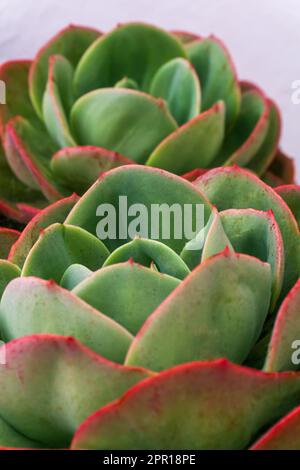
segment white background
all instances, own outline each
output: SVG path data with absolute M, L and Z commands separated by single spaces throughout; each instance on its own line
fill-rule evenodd
M 0 0 L 0 61 L 19 58 L 31 58 L 45 41 L 68 23 L 75 23 L 93 26 L 104 31 L 110 30 L 116 23 L 137 20 L 142 20 L 171 29 L 180 29 L 193 31 L 202 35 L 213 33 L 225 41 L 234 59 L 240 78 L 248 79 L 257 83 L 272 97 L 278 102 L 283 114 L 283 132 L 282 147 L 287 153 L 296 158 L 298 166 L 298 180 L 300 180 L 300 105 L 293 104 L 291 100 L 293 81 L 300 80 L 300 0 L 105 0 Z

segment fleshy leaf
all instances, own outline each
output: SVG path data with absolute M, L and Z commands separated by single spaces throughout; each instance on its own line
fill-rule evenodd
M 202 109 L 207 110 L 219 100 L 223 100 L 225 104 L 226 114 L 226 128 L 230 129 L 236 121 L 240 108 L 241 94 L 234 66 L 230 56 L 227 50 L 221 41 L 214 37 L 211 37 L 192 42 L 186 46 L 189 58 L 194 66 L 200 79 L 202 94 Z
M 130 160 L 115 152 L 110 151 L 104 148 L 98 147 L 87 146 L 85 147 L 77 147 L 63 148 L 53 156 L 51 163 L 51 169 L 58 179 L 62 181 L 64 185 L 75 191 L 79 194 L 86 192 L 101 174 L 111 169 L 116 167 L 134 163 Z
M 123 326 L 133 334 L 136 334 L 148 317 L 169 294 L 179 285 L 180 281 L 170 276 L 162 274 L 131 262 L 115 265 L 104 268 L 95 273 L 76 287 L 73 291 L 77 296 Z
M 271 283 L 269 265 L 249 256 L 230 254 L 228 249 L 221 254 L 211 258 L 203 263 L 190 274 L 157 309 L 149 318 L 138 333 L 129 350 L 126 360 L 126 365 L 142 365 L 157 371 L 190 361 L 211 359 L 225 357 L 235 362 L 242 363 L 258 339 L 268 312 L 270 299 Z M 168 341 L 163 340 L 168 337 Z
M 18 239 L 20 236 L 20 232 L 14 229 L 0 228 L 0 259 L 7 259 L 11 248 Z
M 300 407 L 297 407 L 286 416 L 277 423 L 260 439 L 251 447 L 251 450 L 269 450 L 273 451 L 278 450 L 282 451 L 289 450 L 300 450 Z
M 299 400 L 300 379 L 298 375 L 289 374 L 267 374 L 231 364 L 224 360 L 219 360 L 214 362 L 198 362 L 177 367 L 162 373 L 135 386 L 119 400 L 100 410 L 86 420 L 77 431 L 72 442 L 72 449 L 134 450 L 145 449 L 165 450 L 169 449 L 226 450 L 244 449 L 264 426 L 269 425 L 297 404 Z
M 299 361 L 300 335 L 300 321 L 299 317 L 300 307 L 300 281 L 298 281 L 283 302 L 277 315 L 271 339 L 270 339 L 268 352 L 264 368 L 267 371 L 274 371 L 295 370 L 299 369 L 300 359 Z
M 297 221 L 299 228 L 300 226 L 300 186 L 296 185 L 285 185 L 275 188 L 275 190 L 290 208 L 294 216 Z
M 204 211 L 204 224 L 209 218 L 211 210 L 211 205 L 198 189 L 188 182 L 174 175 L 164 171 L 138 165 L 130 165 L 112 170 L 101 177 L 88 191 L 75 206 L 65 221 L 69 224 L 79 226 L 95 235 L 99 230 L 99 224 L 104 221 L 100 217 L 99 209 L 106 207 L 112 217 L 111 222 L 115 219 L 116 223 L 116 231 L 115 238 L 110 237 L 108 232 L 107 238 L 104 242 L 111 252 L 118 247 L 130 241 L 128 226 L 132 221 L 132 217 L 125 218 L 129 208 L 138 203 L 136 215 L 141 211 L 142 216 L 146 210 L 149 217 L 148 234 L 135 233 L 133 237 L 137 235 L 161 241 L 179 254 L 187 241 L 187 235 L 183 231 L 184 225 L 190 227 L 191 221 L 195 227 L 198 218 L 196 214 L 197 207 Z M 177 213 L 185 215 L 184 210 L 185 203 L 192 209 L 192 218 L 190 211 L 178 221 Z M 164 224 L 157 224 L 156 209 L 159 214 L 163 214 Z M 169 229 L 165 234 L 164 230 L 169 221 Z M 126 201 L 120 199 L 120 195 L 125 196 Z M 152 210 L 156 213 L 151 217 Z M 202 220 L 198 221 L 201 226 Z M 102 206 L 108 204 L 112 206 Z M 174 235 L 178 235 L 177 239 Z
M 15 449 L 36 449 L 42 447 L 40 443 L 31 440 L 26 438 L 26 437 L 19 433 L 12 427 L 8 424 L 0 417 L 0 450 L 8 448 L 11 450 Z
M 197 167 L 205 168 L 213 166 L 213 162 L 219 151 L 223 142 L 224 134 L 224 104 L 221 102 L 216 104 L 209 110 L 199 115 L 178 129 L 163 140 L 155 149 L 147 161 L 147 165 L 165 169 L 177 174 L 183 174 Z
M 1 298 L 3 293 L 8 284 L 14 279 L 20 276 L 21 272 L 20 268 L 6 260 L 0 260 L 0 300 Z
M 234 252 L 231 244 L 224 230 L 220 216 L 215 207 L 213 210 L 209 220 L 205 227 L 197 234 L 195 238 L 186 244 L 180 255 L 182 259 L 186 262 L 190 269 L 193 269 L 200 264 L 200 262 L 205 260 L 212 256 L 221 252 L 227 247 L 230 251 Z
M 95 42 L 86 52 L 82 58 L 77 68 L 75 76 L 75 88 L 79 96 L 95 89 L 114 86 L 122 78 L 127 77 L 134 80 L 142 90 L 149 90 L 150 84 L 157 70 L 165 63 L 176 57 L 187 57 L 184 49 L 176 38 L 162 30 L 149 25 L 138 23 L 131 23 L 129 24 L 121 25 Z
M 88 28 L 78 26 L 70 25 L 55 36 L 39 51 L 30 69 L 30 77 L 29 86 L 31 99 L 37 113 L 42 117 L 42 102 L 48 78 L 48 63 L 50 56 L 58 54 L 67 58 L 75 68 L 86 49 L 101 35 L 98 31 Z
M 3 139 L 5 131 L 5 126 L 11 118 L 19 115 L 24 117 L 34 124 L 41 125 L 32 106 L 28 92 L 28 77 L 29 69 L 31 65 L 31 61 L 12 61 L 4 63 L 0 67 L 0 79 L 5 83 L 6 95 L 6 104 L 0 106 L 0 135 Z
M 36 440 L 48 447 L 57 448 L 66 448 L 69 444 L 75 431 L 83 420 L 99 408 L 118 398 L 133 385 L 150 375 L 147 371 L 135 368 L 126 368 L 101 358 L 72 338 L 50 335 L 35 335 L 12 341 L 5 346 L 6 365 L 0 366 L 0 417 L 18 432 L 32 440 Z
M 276 187 L 277 186 L 289 184 L 295 184 L 295 180 L 296 170 L 295 163 L 293 159 L 289 157 L 280 150 L 278 150 L 274 159 L 271 164 L 265 177 L 266 182 L 272 186 Z
M 235 125 L 225 139 L 223 147 L 218 157 L 218 163 L 224 162 L 228 165 L 237 164 L 240 166 L 246 166 L 256 154 L 258 152 L 267 136 L 269 125 L 270 110 L 266 98 L 262 94 L 257 91 L 250 91 L 242 94 L 241 109 Z
M 64 288 L 71 291 L 72 290 L 79 284 L 93 274 L 93 271 L 92 271 L 84 266 L 79 264 L 71 264 L 66 270 L 61 280 L 60 285 Z
M 52 279 L 59 283 L 64 273 L 69 266 L 76 263 L 84 265 L 93 271 L 99 269 L 109 254 L 108 251 L 101 241 L 81 228 L 59 224 L 54 224 L 43 231 L 40 237 L 31 250 L 24 264 L 22 272 L 22 276 L 35 276 L 44 279 Z
M 176 124 L 163 101 L 154 99 L 149 95 L 137 91 L 124 89 L 109 88 L 94 91 L 80 98 L 72 108 L 71 119 L 72 126 L 75 136 L 81 145 L 91 145 L 105 148 L 120 153 L 126 157 L 143 164 L 157 145 L 177 128 Z
M 138 90 L 138 84 L 133 80 L 129 78 L 125 77 L 124 78 L 118 81 L 115 85 L 116 88 L 125 88 L 129 89 Z
M 195 34 L 196 33 L 192 33 L 185 31 L 184 31 L 175 30 L 171 31 L 171 34 L 177 38 L 181 43 L 185 45 L 196 40 L 200 40 L 201 38 L 200 36 Z
M 29 278 L 18 278 L 8 286 L 2 298 L 0 306 L 0 327 L 2 338 L 5 342 L 32 334 L 56 334 L 74 337 L 101 356 L 118 363 L 123 363 L 128 349 L 133 338 L 128 331 L 106 316 L 91 307 L 70 292 L 58 286 L 52 281 L 44 281 L 40 279 L 27 277 Z
M 179 279 L 184 279 L 190 272 L 186 264 L 174 251 L 164 244 L 155 240 L 144 239 L 140 238 L 135 238 L 134 240 L 116 249 L 107 259 L 103 266 L 107 266 L 127 261 L 131 259 L 135 262 L 150 268 L 152 263 L 154 263 L 158 270 L 160 272 Z
M 284 244 L 285 256 L 285 269 L 283 286 L 281 296 L 284 297 L 298 279 L 299 275 L 300 257 L 300 243 L 299 230 L 296 221 L 288 207 L 278 195 L 275 191 L 265 184 L 251 172 L 235 166 L 231 168 L 217 168 L 206 173 L 193 183 L 202 190 L 213 204 L 221 211 L 232 208 L 241 209 L 246 209 L 251 208 L 264 211 L 272 210 L 278 225 L 280 229 Z
M 6 128 L 6 134 L 4 144 L 8 161 L 12 169 L 18 178 L 25 184 L 34 189 L 40 189 L 48 200 L 53 201 L 61 198 L 62 189 L 58 187 L 51 174 L 49 163 L 50 157 L 57 149 L 46 133 L 46 132 L 36 129 L 27 121 L 21 117 L 17 117 L 10 121 Z
M 180 58 L 175 58 L 161 66 L 155 75 L 151 83 L 150 91 L 151 95 L 165 100 L 172 115 L 180 126 L 195 117 L 200 113 L 201 103 L 201 91 L 199 79 L 192 65 L 186 59 Z
M 72 88 L 72 83 L 74 71 L 72 66 L 68 60 L 62 56 L 56 55 L 49 58 L 49 78 L 43 98 L 43 115 L 45 123 L 49 133 L 58 146 L 62 147 L 71 146 L 76 146 L 76 144 L 69 128 L 68 119 L 69 113 L 73 103 Z
M 22 268 L 28 254 L 35 243 L 38 240 L 41 230 L 45 229 L 55 223 L 63 223 L 72 208 L 78 200 L 76 194 L 52 204 L 43 210 L 42 210 L 29 222 L 12 248 L 8 260 Z
M 280 230 L 272 211 L 264 212 L 251 209 L 230 209 L 220 213 L 221 220 L 224 230 L 236 252 L 250 255 L 270 264 L 272 273 L 272 297 L 271 308 L 274 308 L 281 291 L 284 271 L 284 251 L 283 242 Z

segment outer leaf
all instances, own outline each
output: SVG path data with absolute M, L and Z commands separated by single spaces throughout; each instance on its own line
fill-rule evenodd
M 274 187 L 282 185 L 291 184 L 295 184 L 295 177 L 296 171 L 295 164 L 294 160 L 286 155 L 280 150 L 278 150 L 275 157 L 264 178 L 267 183 L 268 184 Z
M 177 240 L 174 236 L 174 221 L 168 212 L 173 207 L 184 213 L 184 204 L 190 204 L 195 210 L 197 203 L 204 211 L 204 223 L 208 220 L 211 210 L 210 204 L 200 191 L 188 182 L 176 176 L 160 170 L 134 165 L 130 165 L 115 169 L 102 176 L 94 185 L 81 199 L 68 216 L 66 223 L 81 227 L 93 234 L 97 233 L 97 225 L 101 219 L 97 214 L 97 208 L 103 204 L 111 204 L 116 211 L 116 239 L 108 239 L 104 241 L 111 252 L 115 249 L 129 241 L 128 233 L 123 233 L 132 219 L 130 216 L 126 221 L 126 209 L 120 205 L 119 195 L 127 196 L 127 206 L 129 207 L 135 204 L 143 204 L 150 215 L 148 229 L 152 227 L 151 222 L 156 223 L 156 216 L 151 217 L 151 209 L 156 203 L 163 212 L 165 223 L 170 222 L 170 234 L 164 234 L 161 223 L 158 232 L 154 234 L 158 240 L 163 242 L 179 254 L 187 240 L 182 230 L 182 237 Z M 189 213 L 187 218 L 183 217 L 181 222 L 191 223 Z M 148 231 L 148 238 L 156 238 Z M 176 227 L 179 231 L 181 224 L 180 220 Z M 196 221 L 196 217 L 192 221 Z
M 164 273 L 179 279 L 184 279 L 190 272 L 187 266 L 181 258 L 172 250 L 164 244 L 154 240 L 138 238 L 116 249 L 107 259 L 103 266 L 107 266 L 127 261 L 131 259 L 138 263 L 148 267 L 153 263 L 161 273 Z
M 200 36 L 195 34 L 196 33 L 192 33 L 184 31 L 183 31 L 174 30 L 170 33 L 174 36 L 181 42 L 185 45 L 191 42 L 196 40 L 200 40 L 201 38 Z
M 74 337 L 91 349 L 106 358 L 119 363 L 123 363 L 128 349 L 133 338 L 126 330 L 112 320 L 88 305 L 69 292 L 56 285 L 53 281 L 44 281 L 34 278 L 20 278 L 10 283 L 3 295 L 0 306 L 0 327 L 3 339 L 7 341 L 32 334 L 47 333 Z
M 47 85 L 43 99 L 43 115 L 45 123 L 49 133 L 53 139 L 60 147 L 71 146 L 77 146 L 70 131 L 68 121 L 68 115 L 73 103 L 72 86 L 74 71 L 70 62 L 62 56 L 56 55 L 49 58 L 49 76 Z
M 20 236 L 20 232 L 16 230 L 4 228 L 0 228 L 0 258 L 3 259 L 7 259 L 12 246 L 17 241 Z
M 40 237 L 31 250 L 24 264 L 22 272 L 22 276 L 35 276 L 44 279 L 53 279 L 59 283 L 66 269 L 71 265 L 75 263 L 82 264 L 94 271 L 102 266 L 104 260 L 108 257 L 109 253 L 101 241 L 81 228 L 58 224 L 54 224 L 45 230 Z
M 186 57 L 184 49 L 179 42 L 169 34 L 162 30 L 149 25 L 138 23 L 132 23 L 119 26 L 110 33 L 105 35 L 92 45 L 87 51 L 80 62 L 75 75 L 75 87 L 79 96 L 94 89 L 112 86 L 120 80 L 125 77 L 135 80 L 140 88 L 144 90 L 148 90 L 153 77 L 160 66 L 176 57 Z
M 297 407 L 286 416 L 277 423 L 260 439 L 251 447 L 251 450 L 300 450 L 300 407 Z
M 231 255 L 227 249 L 222 255 L 217 255 L 203 263 L 190 274 L 180 285 L 153 313 L 138 333 L 129 350 L 126 360 L 127 365 L 143 365 L 157 371 L 190 361 L 211 359 L 221 357 L 226 357 L 233 361 L 242 363 L 259 337 L 269 308 L 271 283 L 269 265 L 265 264 L 254 258 L 244 255 Z M 168 338 L 167 343 L 163 338 Z
M 14 279 L 20 276 L 21 274 L 21 270 L 15 265 L 5 260 L 0 260 L 0 300 L 1 298 L 3 293 L 8 284 Z
M 224 100 L 226 111 L 226 128 L 230 129 L 236 120 L 240 109 L 241 94 L 234 66 L 231 58 L 223 43 L 214 37 L 211 37 L 192 42 L 186 46 L 189 57 L 197 72 L 200 79 L 202 94 L 202 107 L 204 110 L 208 109 L 219 100 Z
M 266 211 L 272 209 L 281 232 L 284 244 L 285 256 L 285 272 L 282 293 L 282 298 L 286 294 L 295 283 L 299 277 L 300 255 L 300 243 L 298 226 L 291 212 L 288 207 L 278 195 L 268 186 L 261 181 L 251 172 L 235 167 L 232 168 L 218 168 L 207 173 L 200 177 L 195 183 L 206 195 L 213 204 L 215 204 L 220 211 L 233 208 L 240 209 L 246 209 L 251 208 Z
M 144 163 L 150 154 L 159 143 L 176 129 L 177 125 L 167 109 L 163 101 L 154 99 L 148 95 L 132 90 L 111 88 L 94 91 L 80 98 L 75 104 L 71 113 L 71 121 L 75 136 L 81 145 L 91 145 L 103 147 L 117 152 L 139 163 Z
M 139 265 L 130 262 L 112 266 L 102 269 L 95 273 L 76 287 L 73 292 L 79 297 L 123 326 L 133 334 L 136 334 L 147 318 L 172 291 L 179 285 L 180 281 L 170 276 L 164 275 Z
M 37 241 L 41 231 L 54 223 L 63 223 L 72 208 L 78 200 L 78 198 L 75 194 L 50 205 L 45 209 L 39 212 L 28 224 L 22 232 L 17 242 L 13 246 L 9 255 L 9 260 L 22 268 L 29 252 L 35 243 Z
M 75 191 L 79 194 L 85 193 L 101 174 L 111 169 L 116 167 L 134 163 L 130 160 L 115 152 L 110 151 L 104 148 L 98 147 L 87 146 L 85 147 L 71 147 L 63 148 L 53 156 L 51 163 L 51 168 L 58 179 L 63 181 L 64 185 Z
M 275 189 L 275 190 L 285 202 L 288 205 L 292 212 L 298 223 L 299 228 L 300 226 L 300 186 L 296 185 L 284 185 L 276 188 Z
M 200 112 L 201 102 L 201 91 L 199 79 L 194 69 L 186 59 L 180 58 L 175 58 L 160 67 L 151 82 L 150 93 L 158 98 L 163 98 L 166 102 L 171 113 L 179 125 L 181 125 L 193 118 Z
M 76 433 L 72 443 L 72 449 L 120 449 L 124 450 L 151 449 L 195 449 L 199 450 L 224 449 L 243 449 L 250 443 L 259 430 L 287 412 L 297 403 L 299 395 L 299 376 L 291 374 L 267 374 L 231 364 L 224 360 L 212 362 L 202 362 L 187 364 L 164 372 L 134 387 L 119 400 L 97 412 L 83 423 Z
M 98 356 L 72 338 L 50 335 L 38 335 L 23 338 L 11 342 L 6 345 L 6 366 L 0 366 L 0 382 L 1 386 L 0 403 L 0 416 L 19 433 L 50 447 L 67 447 L 75 431 L 83 420 L 93 412 L 117 398 L 134 384 L 150 375 L 147 371 L 140 369 L 127 368 L 110 362 Z
M 70 25 L 55 36 L 39 51 L 31 67 L 30 74 L 30 83 L 29 81 L 31 99 L 38 115 L 42 116 L 42 101 L 48 78 L 48 61 L 51 55 L 59 54 L 67 58 L 75 68 L 78 63 L 85 50 L 98 38 L 100 34 L 98 31 L 88 28 L 78 26 Z
M 299 312 L 300 310 L 300 281 L 298 281 L 283 302 L 277 315 L 269 346 L 268 352 L 265 364 L 265 370 L 268 371 L 295 370 L 299 369 L 299 354 L 297 353 L 297 349 L 299 350 L 300 326 Z
M 153 152 L 147 161 L 147 165 L 165 169 L 177 174 L 182 174 L 192 170 L 196 167 L 207 168 L 212 166 L 213 162 L 219 151 L 223 142 L 224 134 L 224 104 L 221 101 L 213 106 L 210 110 L 206 111 L 182 126 L 163 140 Z
M 5 83 L 6 95 L 6 104 L 0 106 L 0 135 L 3 139 L 5 131 L 5 127 L 8 121 L 12 118 L 19 115 L 24 117 L 35 124 L 38 124 L 39 119 L 37 117 L 32 106 L 28 92 L 28 74 L 31 63 L 31 61 L 12 61 L 4 63 L 0 67 L 0 79 Z
M 40 189 L 48 200 L 53 201 L 61 198 L 61 192 L 56 183 L 52 177 L 49 166 L 49 156 L 56 151 L 56 147 L 44 131 L 37 130 L 27 121 L 22 118 L 18 117 L 9 122 L 6 129 L 6 134 L 4 144 L 6 153 L 10 166 L 18 178 L 25 184 L 34 189 Z

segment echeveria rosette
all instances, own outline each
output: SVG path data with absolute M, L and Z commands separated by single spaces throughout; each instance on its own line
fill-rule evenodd
M 85 27 L 71 26 L 63 30 L 43 47 L 33 61 L 12 61 L 0 66 L 0 78 L 6 82 L 8 103 L 0 108 L 0 131 L 6 156 L 1 158 L 0 209 L 10 217 L 23 222 L 28 221 L 38 209 L 74 191 L 83 194 L 101 173 L 115 167 L 136 163 L 160 168 L 190 178 L 193 170 L 203 171 L 217 166 L 237 164 L 250 169 L 276 186 L 293 181 L 293 165 L 278 149 L 280 119 L 277 107 L 259 88 L 247 82 L 239 82 L 233 63 L 224 45 L 215 37 L 202 38 L 188 33 L 169 33 L 149 25 L 133 23 L 121 25 L 106 35 Z
M 238 168 L 216 168 L 199 177 L 193 184 L 173 174 L 139 165 L 132 165 L 112 170 L 101 177 L 80 200 L 75 195 L 52 204 L 34 217 L 22 234 L 3 232 L 0 236 L 5 242 L 0 269 L 1 290 L 0 319 L 1 340 L 5 341 L 6 365 L 0 365 L 0 447 L 19 448 L 124 449 L 195 449 L 300 448 L 299 415 L 300 393 L 300 375 L 291 359 L 293 341 L 300 338 L 299 228 L 292 211 L 277 192 L 246 170 Z M 127 195 L 129 205 L 137 202 L 145 204 L 203 204 L 205 209 L 204 243 L 196 250 L 188 250 L 192 240 L 167 239 L 99 240 L 95 235 L 97 226 L 96 207 L 103 202 L 117 205 L 118 194 Z

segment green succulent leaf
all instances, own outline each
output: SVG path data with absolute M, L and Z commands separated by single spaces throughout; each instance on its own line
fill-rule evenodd
M 6 260 L 0 260 L 0 300 L 1 298 L 3 293 L 8 284 L 14 279 L 20 276 L 21 275 L 21 271 L 19 267 L 13 264 Z
M 130 160 L 115 152 L 110 151 L 104 148 L 89 146 L 81 147 L 66 147 L 57 152 L 53 157 L 51 161 L 51 168 L 54 174 L 59 180 L 64 182 L 64 185 L 74 190 L 79 194 L 86 192 L 102 173 L 117 167 L 134 163 Z
M 221 148 L 224 137 L 224 104 L 220 101 L 210 109 L 199 115 L 187 123 L 165 138 L 155 149 L 150 156 L 146 163 L 147 165 L 160 168 L 171 171 L 176 174 L 183 174 L 192 170 L 198 167 L 203 168 L 208 168 L 212 166 L 213 162 Z
M 150 91 L 151 95 L 165 100 L 171 113 L 179 125 L 183 124 L 195 117 L 200 113 L 201 103 L 201 91 L 199 79 L 193 67 L 186 59 L 180 58 L 175 58 L 161 66 L 155 75 L 151 83 Z
M 37 215 L 29 222 L 12 248 L 9 255 L 9 261 L 19 266 L 22 268 L 31 249 L 38 239 L 41 231 L 55 223 L 63 223 L 72 208 L 78 200 L 78 198 L 75 194 L 69 197 L 52 204 L 43 210 L 39 211 Z
M 124 327 L 133 334 L 136 334 L 148 317 L 173 290 L 180 284 L 179 280 L 172 277 L 144 267 L 131 262 L 128 262 L 106 267 L 102 269 L 90 276 L 73 290 L 74 294 Z
M 17 241 L 20 236 L 20 232 L 16 230 L 12 229 L 4 228 L 0 228 L 0 259 L 7 259 L 9 255 L 10 251 L 12 247 Z
M 31 250 L 24 264 L 22 271 L 22 276 L 34 276 L 47 280 L 52 279 L 59 283 L 67 268 L 71 265 L 76 263 L 81 264 L 94 271 L 100 268 L 105 260 L 108 256 L 109 252 L 102 242 L 94 236 L 80 228 L 61 224 L 54 224 L 42 232 L 40 237 Z
M 31 99 L 37 114 L 42 117 L 42 102 L 48 79 L 48 74 L 49 58 L 54 55 L 60 55 L 65 57 L 75 68 L 86 49 L 101 35 L 98 31 L 88 28 L 71 25 L 64 29 L 45 45 L 38 53 L 31 66 L 30 73 L 29 87 Z
M 28 91 L 28 76 L 31 63 L 30 61 L 12 61 L 4 63 L 0 67 L 0 79 L 5 85 L 6 104 L 0 106 L 0 136 L 4 138 L 5 128 L 6 124 L 10 121 L 10 119 L 20 115 L 27 119 L 35 125 L 42 125 L 37 116 L 31 103 Z
M 41 444 L 36 441 L 33 441 L 27 438 L 18 432 L 11 426 L 8 424 L 0 417 L 0 451 L 3 448 L 8 448 L 12 450 L 13 448 L 24 449 L 37 449 L 43 447 Z
M 177 128 L 175 121 L 169 113 L 163 101 L 156 100 L 149 95 L 133 90 L 110 88 L 94 91 L 84 96 L 77 101 L 72 109 L 71 116 L 72 127 L 75 135 L 81 145 L 91 145 L 106 148 L 119 153 L 139 163 L 144 163 L 157 145 Z
M 9 284 L 2 298 L 0 306 L 0 327 L 2 339 L 7 342 L 14 339 L 34 334 L 55 334 L 74 337 L 101 356 L 118 363 L 123 363 L 127 352 L 133 338 L 127 330 L 100 312 L 94 309 L 68 291 L 58 286 L 52 281 L 45 281 L 31 277 L 26 278 L 19 278 Z M 0 278 L 2 271 L 0 264 Z
M 83 56 L 77 68 L 75 76 L 75 87 L 78 97 L 94 89 L 114 86 L 120 80 L 126 77 L 135 81 L 138 85 L 140 89 L 147 91 L 155 74 L 160 67 L 165 63 L 176 57 L 187 57 L 184 49 L 177 39 L 162 30 L 139 22 L 121 25 L 95 42 L 86 52 Z
M 275 306 L 281 291 L 284 272 L 284 248 L 281 233 L 272 211 L 264 212 L 251 209 L 230 209 L 220 213 L 220 215 L 223 227 L 233 247 L 236 252 L 250 255 L 270 264 L 272 273 L 272 297 L 271 308 L 273 309 Z
M 43 105 L 42 105 L 44 121 L 50 135 L 59 147 L 77 146 L 69 128 L 68 117 L 74 100 L 72 92 L 72 85 L 74 70 L 70 62 L 65 57 L 58 55 L 54 56 L 51 56 L 49 60 L 49 76 L 45 92 L 43 98 Z
M 211 258 L 195 269 L 151 316 L 138 333 L 129 350 L 126 360 L 126 365 L 142 365 L 156 371 L 162 370 L 186 362 L 198 360 L 210 360 L 215 358 L 224 357 L 238 363 L 242 363 L 258 339 L 268 312 L 270 300 L 271 284 L 270 267 L 257 259 L 244 255 L 234 255 L 227 250 L 221 254 Z M 163 338 L 168 338 L 167 343 Z
M 300 186 L 296 185 L 285 185 L 275 188 L 275 190 L 285 202 L 288 206 L 292 212 L 294 216 L 297 221 L 299 228 L 300 226 Z
M 49 158 L 51 154 L 57 150 L 56 146 L 44 131 L 34 128 L 28 121 L 20 117 L 16 117 L 7 124 L 4 145 L 8 161 L 15 175 L 26 185 L 33 189 L 38 190 L 40 189 L 49 201 L 54 201 L 61 198 L 63 189 L 59 188 L 50 171 Z
M 137 90 L 139 89 L 138 84 L 133 80 L 127 77 L 124 77 L 124 78 L 118 81 L 115 85 L 116 88 L 123 88 Z
M 202 109 L 206 110 L 213 106 L 217 101 L 221 100 L 225 102 L 226 116 L 226 126 L 227 130 L 233 126 L 238 116 L 240 109 L 241 97 L 241 93 L 235 70 L 231 59 L 228 52 L 223 44 L 216 37 L 211 37 L 206 39 L 200 39 L 187 44 L 186 48 L 188 56 L 195 68 L 200 80 L 202 93 Z
M 197 234 L 195 238 L 187 243 L 181 253 L 181 258 L 186 262 L 190 269 L 193 269 L 201 263 L 210 257 L 223 251 L 226 247 L 232 252 L 234 252 L 233 248 L 226 234 L 219 214 L 215 207 L 213 209 L 210 218 L 204 228 Z
M 190 270 L 182 259 L 174 251 L 164 244 L 155 240 L 145 239 L 137 237 L 132 241 L 116 249 L 107 259 L 104 264 L 104 266 L 109 266 L 114 264 L 126 262 L 131 259 L 135 262 L 150 268 L 152 263 L 154 263 L 158 270 L 160 272 L 179 279 L 184 279 L 189 274 Z
M 148 238 L 156 239 L 164 243 L 171 248 L 179 255 L 187 241 L 183 229 L 181 238 L 174 238 L 176 217 L 171 216 L 178 208 L 180 213 L 184 212 L 184 204 L 190 204 L 193 209 L 198 205 L 204 212 L 204 222 L 210 218 L 211 205 L 201 192 L 190 183 L 179 177 L 157 169 L 135 165 L 129 165 L 111 171 L 98 180 L 79 201 L 66 219 L 66 223 L 81 227 L 93 234 L 97 234 L 97 227 L 101 220 L 97 214 L 98 208 L 103 204 L 111 204 L 110 210 L 116 214 L 116 239 L 107 238 L 104 242 L 111 252 L 120 246 L 131 240 L 128 233 L 122 234 L 125 224 L 127 228 L 125 213 L 130 206 L 137 204 L 144 205 L 150 218 L 147 229 L 151 228 L 151 211 L 153 207 L 163 214 L 164 219 L 170 221 L 170 233 L 164 234 L 162 223 L 156 234 L 149 234 Z M 119 199 L 119 195 L 126 196 L 127 205 L 125 209 Z M 176 224 L 176 229 L 181 230 L 184 219 Z M 194 224 L 196 220 L 196 215 L 193 210 L 192 219 Z M 190 213 L 186 219 L 190 222 Z M 128 217 L 128 221 L 132 221 L 132 217 Z M 152 217 L 155 222 L 157 217 Z M 143 238 L 148 237 L 143 234 Z
M 242 167 L 247 165 L 260 149 L 266 139 L 269 126 L 269 121 L 270 111 L 267 100 L 262 94 L 254 90 L 243 93 L 240 113 L 234 127 L 225 139 L 223 147 L 218 157 L 218 162 L 226 163 L 228 165 L 237 164 Z
M 280 417 L 298 403 L 300 384 L 298 375 L 288 374 L 267 374 L 234 365 L 223 360 L 212 362 L 199 362 L 188 364 L 166 371 L 135 386 L 119 400 L 100 410 L 86 420 L 77 431 L 71 445 L 72 449 L 135 450 L 142 449 L 169 450 L 167 449 L 230 450 L 246 448 L 261 429 Z
M 77 263 L 78 264 L 73 264 L 68 267 L 65 272 L 60 282 L 61 287 L 71 291 L 72 290 L 79 284 L 93 274 L 93 271 L 92 271 L 86 267 Z
M 195 185 L 206 194 L 207 198 L 221 211 L 233 208 L 240 209 L 245 209 L 252 208 L 258 210 L 265 211 L 272 210 L 282 235 L 284 245 L 285 265 L 284 279 L 281 294 L 282 299 L 292 287 L 298 279 L 299 275 L 300 257 L 300 243 L 299 230 L 296 221 L 291 212 L 283 201 L 274 190 L 257 178 L 252 172 L 236 167 L 231 168 L 219 168 L 208 172 L 196 180 Z
M 286 450 L 300 450 L 300 442 L 299 438 L 300 432 L 300 407 L 297 407 L 286 416 L 277 423 L 260 439 L 251 447 L 251 450 L 270 450 L 274 451 L 279 450 L 285 451 Z
M 83 420 L 100 407 L 104 406 L 119 397 L 132 386 L 150 375 L 148 371 L 141 369 L 124 367 L 105 360 L 88 349 L 72 338 L 52 335 L 35 335 L 12 341 L 5 346 L 6 360 L 6 367 L 0 366 L 0 414 L 1 418 L 18 432 L 30 439 L 35 440 L 47 447 L 58 448 L 66 448 L 69 444 L 75 431 Z
M 298 281 L 286 297 L 281 306 L 277 315 L 269 346 L 264 368 L 267 371 L 275 371 L 295 370 L 299 369 L 299 354 L 296 350 L 300 348 L 300 322 L 299 318 L 300 302 L 300 282 Z

